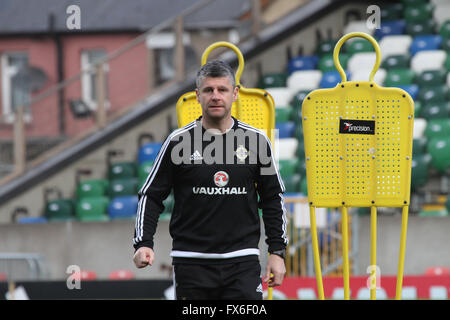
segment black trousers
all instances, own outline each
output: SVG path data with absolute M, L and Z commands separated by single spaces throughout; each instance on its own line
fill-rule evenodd
M 262 300 L 263 296 L 262 292 L 261 269 L 259 261 L 247 261 L 243 262 L 214 264 L 184 264 L 178 263 L 174 265 L 174 283 L 176 299 L 179 300 Z

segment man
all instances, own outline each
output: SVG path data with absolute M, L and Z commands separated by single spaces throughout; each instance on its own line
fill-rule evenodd
M 237 99 L 239 89 L 235 84 L 234 72 L 228 64 L 218 59 L 205 64 L 198 72 L 196 95 L 202 109 L 202 116 L 184 127 L 174 131 L 164 142 L 146 181 L 139 193 L 139 200 L 134 239 L 135 254 L 133 259 L 136 266 L 142 268 L 154 263 L 153 239 L 159 215 L 164 210 L 163 201 L 173 188 L 175 203 L 170 223 L 170 231 L 173 241 L 171 256 L 173 260 L 175 289 L 177 299 L 262 299 L 261 269 L 258 257 L 259 253 L 260 223 L 258 205 L 262 209 L 269 254 L 264 279 L 271 287 L 281 285 L 286 271 L 284 262 L 285 250 L 287 243 L 285 210 L 283 196 L 285 188 L 275 165 L 270 141 L 264 133 L 230 116 L 232 104 Z

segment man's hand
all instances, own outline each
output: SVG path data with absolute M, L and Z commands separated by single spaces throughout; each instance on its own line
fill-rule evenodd
M 264 278 L 264 282 L 269 282 L 268 285 L 270 287 L 280 286 L 282 284 L 286 271 L 284 260 L 284 259 L 277 255 L 273 254 L 272 254 L 270 255 L 269 255 L 267 264 L 266 269 L 266 273 Z M 271 274 L 273 274 L 272 278 Z
M 154 259 L 154 252 L 151 248 L 145 247 L 141 247 L 136 251 L 134 255 L 133 260 L 137 268 L 143 268 L 147 266 L 148 265 L 152 266 Z

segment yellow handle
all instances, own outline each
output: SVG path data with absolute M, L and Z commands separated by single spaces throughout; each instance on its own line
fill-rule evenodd
M 381 60 L 381 51 L 379 46 L 376 40 L 371 36 L 365 33 L 361 32 L 353 32 L 345 35 L 339 40 L 335 47 L 333 55 L 334 62 L 336 67 L 342 78 L 342 82 L 346 82 L 347 78 L 345 73 L 339 61 L 339 54 L 341 47 L 345 41 L 351 38 L 357 37 L 361 37 L 366 39 L 370 41 L 374 48 L 376 53 L 376 59 L 375 64 L 370 74 L 369 79 L 370 82 L 374 82 L 373 81 L 374 76 L 378 70 Z
M 240 86 L 240 78 L 244 68 L 244 59 L 242 54 L 238 47 L 231 43 L 224 41 L 219 41 L 221 42 L 216 42 L 207 47 L 204 52 L 201 59 L 201 63 L 202 67 L 207 61 L 207 58 L 211 51 L 217 48 L 218 47 L 227 47 L 231 49 L 235 52 L 238 57 L 239 64 L 238 67 L 235 78 L 236 78 L 236 84 Z

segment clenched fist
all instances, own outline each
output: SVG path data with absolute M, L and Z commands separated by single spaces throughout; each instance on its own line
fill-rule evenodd
M 148 265 L 152 266 L 154 259 L 154 252 L 151 248 L 145 247 L 141 247 L 136 251 L 134 255 L 133 260 L 137 268 L 143 268 L 147 266 Z

